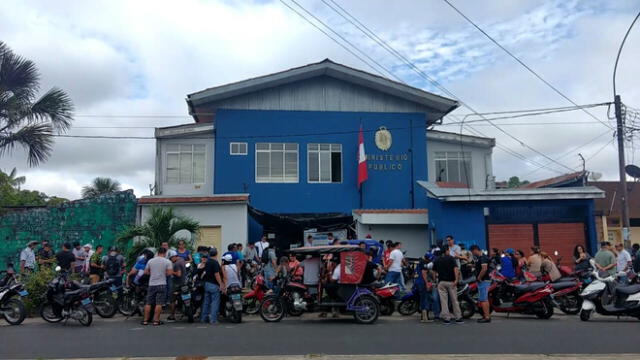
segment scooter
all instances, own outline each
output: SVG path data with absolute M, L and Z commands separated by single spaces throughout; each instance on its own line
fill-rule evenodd
M 242 312 L 243 308 L 241 292 L 242 292 L 240 286 L 233 286 L 228 288 L 226 294 L 222 294 L 222 299 L 220 307 L 220 314 L 224 317 L 231 322 L 236 323 L 241 323 L 242 319 Z
M 380 314 L 384 316 L 388 316 L 392 315 L 395 310 L 395 303 L 394 301 L 396 293 L 398 292 L 400 288 L 398 284 L 388 283 L 381 286 L 373 286 L 372 290 L 375 295 L 378 299 L 380 304 Z
M 508 281 L 506 277 L 499 273 L 500 265 L 491 274 L 492 283 L 489 289 L 489 298 L 490 306 L 492 311 L 507 313 L 513 313 L 532 314 L 541 319 L 549 319 L 554 314 L 554 309 L 551 295 L 554 291 L 552 285 L 542 282 L 536 282 L 516 285 Z
M 590 261 L 594 270 L 592 274 L 595 280 L 584 289 L 580 295 L 583 300 L 579 318 L 583 321 L 588 321 L 594 311 L 601 315 L 612 316 L 632 316 L 640 319 L 640 284 L 626 286 L 618 284 L 613 276 L 601 277 L 595 266 L 595 262 L 592 258 Z
M 28 295 L 28 291 L 24 289 L 23 285 L 16 281 L 15 274 L 11 271 L 1 271 L 0 276 L 3 272 L 6 275 L 0 279 L 0 313 L 7 322 L 12 325 L 18 325 L 22 323 L 26 316 L 26 310 L 21 298 Z

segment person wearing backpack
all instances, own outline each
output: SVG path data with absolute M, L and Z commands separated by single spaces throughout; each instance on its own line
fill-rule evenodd
M 122 279 L 123 271 L 125 264 L 124 258 L 118 251 L 117 247 L 111 246 L 109 250 L 108 254 L 102 258 L 102 263 L 104 267 L 104 271 L 105 279 L 113 279 L 113 284 L 117 287 L 122 286 Z

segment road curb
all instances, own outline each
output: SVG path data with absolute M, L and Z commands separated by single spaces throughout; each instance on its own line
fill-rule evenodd
M 432 354 L 404 355 L 336 355 L 314 354 L 308 354 L 306 355 L 285 355 L 263 356 L 214 356 L 210 357 L 202 356 L 155 357 L 124 357 L 90 358 L 64 359 L 65 360 L 455 360 L 535 360 L 628 360 L 640 358 L 640 354 L 605 354 L 595 355 L 573 354 Z

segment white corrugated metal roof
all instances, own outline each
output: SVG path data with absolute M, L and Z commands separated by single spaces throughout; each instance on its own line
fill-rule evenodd
M 459 188 L 441 188 L 435 182 L 421 181 L 417 181 L 420 186 L 427 190 L 429 196 L 437 198 L 446 201 L 503 201 L 526 200 L 549 200 L 572 199 L 590 199 L 601 198 L 605 195 L 603 191 L 593 186 L 577 187 L 547 188 L 525 189 L 520 188 L 512 189 L 502 189 L 486 190 Z

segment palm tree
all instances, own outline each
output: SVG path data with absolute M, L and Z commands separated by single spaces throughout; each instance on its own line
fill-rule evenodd
M 60 89 L 53 88 L 37 99 L 40 77 L 35 63 L 18 56 L 0 40 L 0 156 L 11 153 L 16 146 L 22 146 L 27 152 L 29 166 L 35 166 L 44 161 L 50 156 L 52 150 L 53 138 L 57 133 L 62 133 L 69 129 L 71 125 L 73 110 L 73 105 L 68 95 Z
M 81 192 L 83 198 L 88 198 L 95 197 L 100 195 L 105 194 L 116 192 L 121 190 L 121 186 L 118 181 L 110 178 L 104 177 L 96 177 L 91 184 L 83 187 Z
M 14 166 L 10 173 L 4 173 L 7 177 L 6 182 L 7 180 L 8 184 L 14 188 L 19 190 L 21 185 L 23 185 L 26 181 L 26 177 L 24 176 L 17 176 L 17 170 Z
M 185 230 L 193 235 L 197 233 L 199 229 L 199 222 L 190 218 L 176 215 L 172 208 L 155 207 L 151 209 L 151 216 L 142 225 L 132 226 L 122 231 L 118 236 L 116 241 L 122 247 L 128 248 L 127 255 L 127 263 L 132 264 L 135 262 L 135 257 L 141 253 L 145 248 L 159 248 L 163 242 L 168 242 L 170 247 L 177 247 L 177 243 L 181 239 L 175 236 L 180 231 Z M 131 240 L 136 236 L 141 238 L 130 244 Z M 187 241 L 189 247 L 193 247 L 193 241 Z

